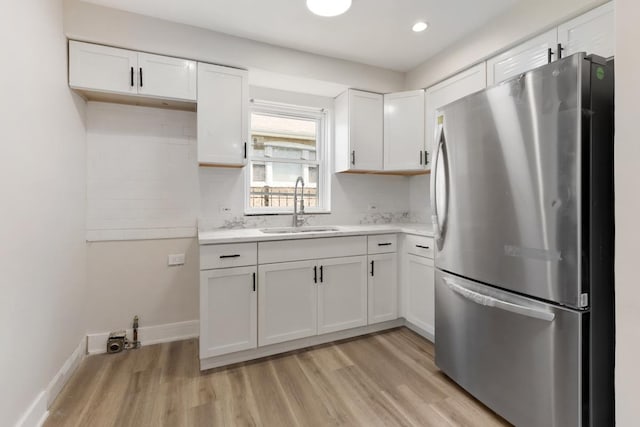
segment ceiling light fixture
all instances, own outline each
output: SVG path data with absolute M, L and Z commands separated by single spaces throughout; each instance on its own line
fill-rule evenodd
M 306 0 L 307 8 L 313 13 L 320 16 L 327 17 L 331 17 L 340 15 L 346 12 L 351 6 L 352 0 Z
M 427 29 L 429 24 L 423 21 L 419 21 L 413 25 L 412 30 L 415 32 L 421 32 Z

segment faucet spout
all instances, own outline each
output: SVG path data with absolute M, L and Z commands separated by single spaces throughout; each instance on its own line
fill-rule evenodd
M 292 227 L 299 227 L 303 219 L 299 218 L 299 214 L 304 214 L 304 180 L 302 176 L 298 176 L 295 183 L 294 192 L 294 209 L 292 221 Z M 298 190 L 298 186 L 299 182 L 301 184 L 301 188 L 300 207 L 299 205 L 300 210 L 298 213 L 298 199 L 297 194 Z

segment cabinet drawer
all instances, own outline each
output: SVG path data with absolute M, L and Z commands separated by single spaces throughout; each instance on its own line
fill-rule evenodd
M 200 248 L 200 270 L 255 265 L 257 264 L 257 243 L 239 243 L 237 244 L 201 245 Z
M 407 235 L 405 242 L 405 249 L 408 253 L 427 258 L 433 259 L 433 238 L 420 236 L 411 235 Z
M 347 237 L 320 238 L 312 239 L 288 240 L 281 241 L 258 242 L 258 255 L 260 264 L 274 263 L 315 259 L 326 258 L 331 258 L 360 255 L 365 255 L 367 250 L 367 240 L 366 236 L 351 236 Z
M 383 235 L 374 235 L 368 236 L 368 254 L 392 253 L 397 251 L 397 234 L 385 234 Z

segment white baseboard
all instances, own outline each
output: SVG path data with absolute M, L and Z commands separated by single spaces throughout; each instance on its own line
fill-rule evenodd
M 58 371 L 45 390 L 41 391 L 14 427 L 39 427 L 43 425 L 49 414 L 48 408 L 53 402 L 72 375 L 80 364 L 85 355 L 86 342 L 83 336 L 83 338 L 67 360 L 63 364 L 59 371 Z
M 187 321 L 139 328 L 138 333 L 142 346 L 175 341 L 198 337 L 199 335 L 199 321 L 194 320 L 192 321 Z M 110 332 L 104 332 L 102 333 L 87 334 L 87 351 L 89 355 L 105 353 L 107 340 Z M 127 336 L 131 341 L 132 337 L 132 329 L 127 329 Z
M 409 329 L 426 339 L 433 343 L 435 343 L 435 332 L 434 328 L 424 329 L 410 322 L 405 319 L 405 326 Z
M 43 425 L 49 413 L 47 407 L 47 395 L 46 391 L 41 391 L 23 415 L 14 426 L 17 427 L 39 427 Z
M 71 377 L 82 361 L 86 354 L 86 340 L 83 338 L 71 355 L 65 362 L 61 368 L 49 384 L 46 391 L 47 393 L 47 408 L 51 405 L 62 389 Z

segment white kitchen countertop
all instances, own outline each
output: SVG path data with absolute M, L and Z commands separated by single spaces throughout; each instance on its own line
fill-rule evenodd
M 346 225 L 337 226 L 333 225 L 325 226 L 339 229 L 336 231 L 272 234 L 263 233 L 258 228 L 244 229 L 220 229 L 208 231 L 200 231 L 198 234 L 199 244 L 203 245 L 208 244 L 234 243 L 264 241 L 270 241 L 304 239 L 326 237 L 332 237 L 394 233 L 403 233 L 429 237 L 433 237 L 433 232 L 431 224 L 403 223 L 397 224 Z

